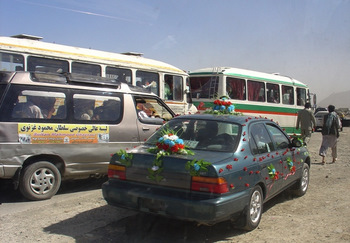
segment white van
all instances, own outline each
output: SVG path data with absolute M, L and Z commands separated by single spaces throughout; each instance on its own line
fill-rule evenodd
M 0 179 L 12 179 L 15 185 L 25 197 L 31 200 L 39 200 L 51 198 L 58 191 L 62 179 L 75 178 L 82 178 L 107 174 L 107 169 L 111 154 L 122 149 L 132 148 L 142 143 L 158 128 L 165 122 L 174 116 L 173 111 L 156 95 L 141 88 L 132 86 L 112 80 L 95 76 L 22 72 L 0 72 Z

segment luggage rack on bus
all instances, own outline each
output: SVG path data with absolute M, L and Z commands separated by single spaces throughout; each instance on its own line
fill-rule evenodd
M 121 82 L 114 79 L 97 76 L 80 74 L 68 73 L 56 73 L 36 72 L 32 72 L 31 75 L 32 80 L 38 82 L 54 83 L 69 84 L 77 85 L 96 86 L 98 87 L 103 86 L 107 86 L 115 88 L 120 88 L 121 86 Z

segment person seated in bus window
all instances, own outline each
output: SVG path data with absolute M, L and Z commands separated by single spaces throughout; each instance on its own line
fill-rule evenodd
M 301 96 L 299 93 L 297 96 L 297 105 L 300 106 L 304 106 L 305 105 L 305 101 Z

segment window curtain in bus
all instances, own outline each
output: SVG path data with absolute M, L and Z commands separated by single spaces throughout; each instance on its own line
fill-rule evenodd
M 263 84 L 263 83 L 251 81 L 248 81 L 248 100 L 251 101 L 259 101 L 259 96 L 261 89 L 264 89 Z
M 243 100 L 245 99 L 244 94 L 245 86 L 245 82 L 244 80 L 234 79 L 228 78 L 227 92 L 229 97 L 233 99 Z

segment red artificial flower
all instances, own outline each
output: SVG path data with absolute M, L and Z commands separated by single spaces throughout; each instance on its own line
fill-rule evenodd
M 245 156 L 244 159 L 247 159 L 248 157 L 249 156 Z
M 251 171 L 250 170 L 249 175 L 251 175 L 255 172 Z
M 176 144 L 170 148 L 172 152 L 176 153 L 176 151 L 177 153 L 179 149 L 178 144 Z
M 221 167 L 219 170 L 219 173 L 223 172 L 223 169 Z
M 163 144 L 162 147 L 163 150 L 166 151 L 169 149 L 169 145 L 165 144 Z
M 238 158 L 234 158 L 234 161 L 238 161 Z
M 292 166 L 291 171 L 292 172 L 294 173 L 296 171 L 296 167 L 294 166 Z
M 247 183 L 245 183 L 245 186 L 247 187 L 251 186 Z
M 247 171 L 247 167 L 245 167 L 244 166 L 243 171 Z
M 230 188 L 232 188 L 233 190 L 234 186 L 233 184 L 232 184 L 230 184 Z
M 229 170 L 233 168 L 232 165 L 230 165 L 230 164 L 225 167 Z
M 242 147 L 241 152 L 245 151 L 244 147 L 243 149 Z

